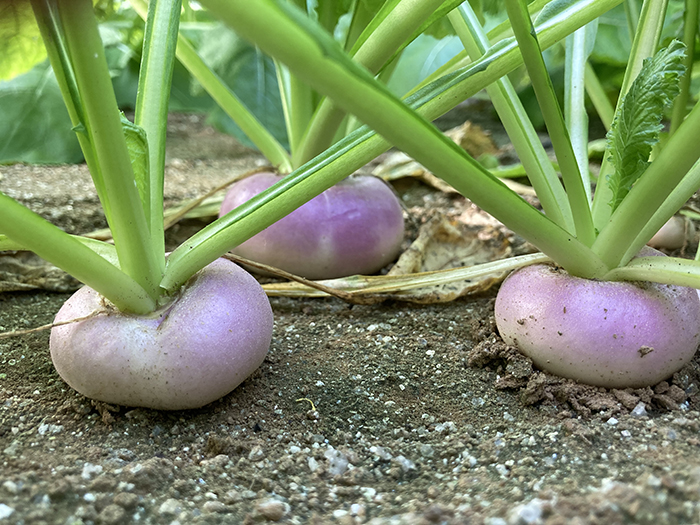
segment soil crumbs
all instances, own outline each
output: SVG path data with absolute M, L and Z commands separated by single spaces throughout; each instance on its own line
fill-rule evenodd
M 491 293 L 446 304 L 426 306 L 397 303 L 354 307 L 335 299 L 307 300 L 272 298 L 276 326 L 271 350 L 262 367 L 230 395 L 197 411 L 167 412 L 116 407 L 90 402 L 63 383 L 50 362 L 47 331 L 0 341 L 0 465 L 0 523 L 31 524 L 209 523 L 476 524 L 700 523 L 700 491 L 698 361 L 655 389 L 615 391 L 586 387 L 534 371 L 528 361 L 504 345 L 494 332 Z M 50 322 L 67 295 L 40 293 L 0 294 L 3 330 L 21 329 Z
M 69 388 L 54 371 L 48 349 L 48 331 L 0 340 L 0 524 L 264 524 L 418 524 L 533 525 L 653 523 L 658 524 L 700 524 L 700 357 L 668 381 L 647 389 L 614 391 L 584 386 L 536 371 L 528 360 L 501 342 L 492 315 L 495 290 L 443 304 L 421 305 L 396 302 L 352 306 L 335 299 L 271 299 L 276 321 L 271 351 L 258 371 L 229 395 L 197 411 L 167 412 L 119 407 L 92 402 Z M 169 198 L 177 202 L 197 195 L 260 161 L 253 155 L 231 158 L 231 141 L 212 132 L 193 116 L 175 117 L 168 137 L 186 143 L 200 135 L 211 151 L 199 159 L 200 147 L 170 155 L 167 167 Z M 4 167 L 3 189 L 73 232 L 102 226 L 100 214 L 89 207 L 95 195 L 79 193 L 88 183 L 65 189 L 63 201 L 37 194 L 44 180 L 88 181 L 84 168 L 51 169 L 16 166 Z M 68 294 L 34 291 L 0 294 L 0 332 L 49 324 Z M 400 193 L 409 210 L 437 208 L 457 216 L 470 206 L 460 197 L 423 191 Z M 202 225 L 182 223 L 172 230 L 183 234 Z

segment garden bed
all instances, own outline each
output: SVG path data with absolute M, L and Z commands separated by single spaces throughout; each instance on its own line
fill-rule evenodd
M 261 368 L 230 395 L 201 409 L 175 413 L 94 404 L 69 388 L 55 372 L 49 356 L 47 330 L 0 341 L 0 523 L 250 523 L 270 521 L 285 523 L 481 523 L 493 525 L 528 523 L 700 523 L 700 396 L 700 359 L 654 388 L 620 391 L 586 387 L 533 370 L 529 362 L 505 346 L 495 332 L 493 313 L 494 289 L 444 304 L 423 305 L 396 301 L 353 306 L 339 300 L 271 298 L 276 323 L 271 350 Z M 236 174 L 260 164 L 259 156 L 189 117 L 178 117 L 172 125 L 165 197 L 173 204 L 201 194 Z M 104 227 L 84 167 L 5 166 L 0 188 L 74 233 Z M 49 323 L 68 294 L 39 290 L 0 294 L 0 331 L 21 330 Z M 458 218 L 473 207 L 460 196 L 438 192 L 416 181 L 397 185 L 413 221 L 410 235 L 435 212 Z M 198 227 L 198 220 L 188 220 L 169 232 L 173 241 Z

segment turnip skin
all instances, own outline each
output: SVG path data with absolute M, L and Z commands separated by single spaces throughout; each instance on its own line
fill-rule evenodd
M 175 301 L 149 317 L 125 314 L 112 309 L 108 315 L 99 315 L 90 319 L 52 328 L 50 340 L 51 357 L 60 376 L 73 388 L 87 397 L 113 404 L 171 410 L 198 408 L 224 396 L 246 379 L 263 361 L 270 345 L 273 325 L 272 311 L 268 300 L 259 284 L 252 276 L 230 261 L 218 259 L 193 277 Z M 55 322 L 65 321 L 105 310 L 104 299 L 90 287 L 83 287 L 65 303 L 56 316 Z
M 501 336 L 507 344 L 517 348 L 540 369 L 587 384 L 610 388 L 645 387 L 668 378 L 691 360 L 700 342 L 700 300 L 695 289 L 653 283 L 611 282 L 587 280 L 572 276 L 554 266 L 538 264 L 514 271 L 502 284 L 495 303 L 496 322 Z
M 649 240 L 648 245 L 655 248 L 673 250 L 681 248 L 694 237 L 695 229 L 692 221 L 687 220 L 681 216 L 674 216 L 665 223 L 653 237 Z
M 311 279 L 327 279 L 357 274 L 373 274 L 394 260 L 399 253 L 404 234 L 403 212 L 399 201 L 391 189 L 379 178 L 368 176 L 353 176 L 337 184 L 257 235 L 235 248 L 232 252 L 246 258 Z M 231 187 L 222 204 L 220 217 L 279 181 L 281 176 L 267 172 L 261 172 L 238 182 Z

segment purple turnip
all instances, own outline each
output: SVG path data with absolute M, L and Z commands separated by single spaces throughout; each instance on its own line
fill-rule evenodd
M 538 264 L 516 270 L 503 283 L 496 298 L 495 315 L 498 328 L 504 341 L 532 359 L 535 366 L 548 372 L 584 383 L 611 388 L 644 387 L 668 378 L 691 360 L 700 342 L 700 300 L 695 289 L 648 282 L 614 282 L 589 280 L 571 276 L 563 270 L 552 265 Z M 652 255 L 648 247 L 643 255 Z
M 58 312 L 55 321 L 61 322 L 96 314 L 89 319 L 55 327 L 51 330 L 50 342 L 51 356 L 58 373 L 70 386 L 87 397 L 113 404 L 171 410 L 197 408 L 216 400 L 233 390 L 261 364 L 269 348 L 273 324 L 272 310 L 263 290 L 252 276 L 230 261 L 219 259 L 200 271 L 189 281 L 175 300 L 149 316 L 137 316 L 119 312 L 90 287 L 84 287 L 74 294 Z
M 367 176 L 355 176 L 347 179 L 332 187 L 233 250 L 234 254 L 311 279 L 325 279 L 357 274 L 372 274 L 395 259 L 400 249 L 404 234 L 404 222 L 400 202 L 388 185 L 378 178 Z M 237 182 L 229 190 L 222 204 L 220 215 L 225 214 L 279 181 L 282 177 L 265 171 Z

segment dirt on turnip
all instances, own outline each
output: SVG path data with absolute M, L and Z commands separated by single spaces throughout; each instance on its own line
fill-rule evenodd
M 0 523 L 17 524 L 195 524 L 283 523 L 394 524 L 689 524 L 700 523 L 700 357 L 667 381 L 646 389 L 618 391 L 584 386 L 536 371 L 528 360 L 502 343 L 492 315 L 495 289 L 444 304 L 422 305 L 394 301 L 373 305 L 350 305 L 339 300 L 271 298 L 276 323 L 270 353 L 259 370 L 228 396 L 199 410 L 168 412 L 96 404 L 71 390 L 56 373 L 49 357 L 47 331 L 0 340 Z M 262 163 L 256 155 L 203 125 L 199 117 L 179 115 L 171 122 L 167 195 L 170 203 L 194 197 L 233 175 Z M 0 187 L 71 231 L 82 232 L 105 226 L 82 167 L 1 167 Z M 0 331 L 27 329 L 49 323 L 68 294 L 38 290 L 0 294 Z M 416 181 L 397 184 L 412 220 L 409 237 L 436 211 L 459 217 L 472 205 L 459 196 L 438 192 Z M 202 226 L 190 219 L 168 233 L 172 243 Z

